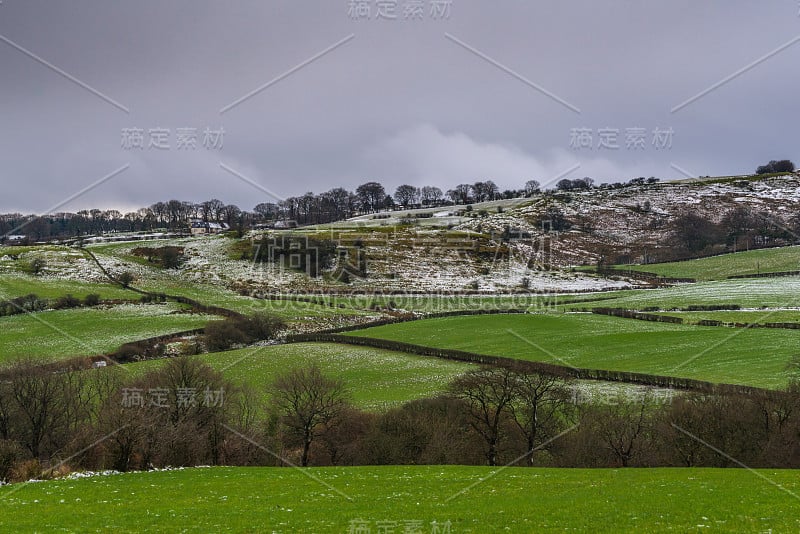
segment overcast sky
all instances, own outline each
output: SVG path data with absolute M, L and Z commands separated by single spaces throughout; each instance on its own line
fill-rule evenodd
M 800 6 L 796 0 L 740 0 L 645 2 L 630 0 L 486 0 L 420 1 L 423 11 L 415 12 L 412 0 L 353 2 L 346 0 L 207 1 L 203 0 L 71 1 L 1 0 L 0 11 L 0 211 L 44 212 L 52 208 L 74 211 L 90 207 L 129 209 L 172 198 L 199 201 L 215 197 L 249 210 L 257 203 L 339 186 L 351 189 L 369 180 L 381 181 L 391 193 L 401 183 L 451 188 L 458 183 L 492 179 L 502 188 L 519 188 L 530 178 L 548 184 L 562 175 L 614 182 L 640 176 L 675 179 L 690 175 L 742 174 L 771 159 L 800 159 L 797 129 L 800 116 Z M 365 4 L 370 12 L 356 11 L 351 4 Z M 144 147 L 135 146 L 139 129 Z

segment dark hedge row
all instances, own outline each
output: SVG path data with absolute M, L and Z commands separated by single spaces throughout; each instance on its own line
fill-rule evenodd
M 795 276 L 800 275 L 800 271 L 785 271 L 781 272 L 761 273 L 753 274 L 749 274 L 733 275 L 726 277 L 729 279 L 736 279 L 759 278 L 784 277 L 789 276 Z
M 120 304 L 135 303 L 138 301 L 117 299 L 111 300 L 101 300 L 100 294 L 88 294 L 82 299 L 69 294 L 53 299 L 42 298 L 33 293 L 28 295 L 0 301 L 0 316 L 9 316 L 42 311 L 50 309 L 55 310 L 63 310 L 84 307 L 93 307 L 102 304 L 108 304 L 115 305 Z
M 421 315 L 417 315 L 411 314 L 381 319 L 360 324 L 340 327 L 330 329 L 322 330 L 316 333 L 323 334 L 334 334 L 393 324 L 428 319 L 449 317 L 483 315 L 512 314 L 523 314 L 528 312 L 526 310 L 516 309 L 495 309 L 493 310 L 465 310 L 433 313 Z
M 637 311 L 618 308 L 608 308 L 598 307 L 591 310 L 592 313 L 597 314 L 618 317 L 655 322 L 659 322 L 677 324 L 683 324 L 684 322 L 682 318 L 656 314 L 639 312 Z
M 100 358 L 93 358 L 94 362 L 103 359 L 107 359 L 121 364 L 134 362 L 161 356 L 158 348 L 162 343 L 178 339 L 189 336 L 200 335 L 204 333 L 205 329 L 200 328 L 157 336 L 124 344 L 114 353 Z
M 645 271 L 632 269 L 628 270 L 617 268 L 605 267 L 601 267 L 596 269 L 597 274 L 606 275 L 627 276 L 631 278 L 640 279 L 647 281 L 666 284 L 681 283 L 694 283 L 698 280 L 692 278 L 668 277 L 660 275 L 656 273 Z
M 686 324 L 683 318 L 641 312 L 618 308 L 595 308 L 590 310 L 592 313 L 638 320 L 669 323 L 676 324 Z M 697 322 L 697 326 L 739 328 L 760 328 L 783 329 L 800 329 L 800 323 L 786 322 L 758 323 L 750 323 L 728 322 L 718 320 L 704 319 Z M 680 311 L 703 311 L 736 310 L 741 308 L 737 305 L 720 305 L 718 306 L 691 306 Z

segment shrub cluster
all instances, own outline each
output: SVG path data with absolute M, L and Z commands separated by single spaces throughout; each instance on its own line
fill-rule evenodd
M 23 313 L 34 312 L 41 311 L 48 308 L 49 302 L 45 299 L 40 298 L 35 294 L 28 294 L 28 295 L 7 300 L 0 301 L 0 316 L 8 316 Z
M 205 343 L 211 352 L 226 350 L 236 345 L 242 345 L 273 338 L 286 326 L 284 321 L 278 317 L 264 313 L 257 313 L 251 316 L 232 317 L 222 320 L 208 323 L 205 328 Z
M 319 239 L 298 235 L 284 234 L 277 237 L 271 237 L 265 236 L 260 242 L 256 242 L 252 254 L 253 260 L 257 262 L 268 262 L 280 265 L 284 268 L 304 272 L 312 277 L 320 277 L 323 271 L 331 267 L 336 256 L 336 244 L 330 239 Z
M 130 252 L 135 256 L 146 258 L 148 262 L 156 264 L 164 268 L 169 269 L 178 268 L 185 261 L 184 248 L 173 246 L 164 246 L 162 247 L 136 247 Z
M 42 311 L 51 308 L 56 310 L 76 308 L 83 306 L 97 306 L 100 302 L 100 295 L 96 294 L 89 294 L 82 300 L 70 294 L 58 298 L 54 300 L 42 298 L 35 294 L 29 294 L 24 296 L 6 300 L 0 302 L 0 316 L 10 316 L 25 313 Z
M 795 166 L 791 160 L 772 160 L 768 163 L 760 166 L 756 169 L 756 174 L 759 175 L 777 173 L 787 173 L 794 172 Z

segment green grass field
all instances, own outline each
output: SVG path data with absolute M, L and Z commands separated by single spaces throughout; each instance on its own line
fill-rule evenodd
M 133 284 L 137 287 L 145 290 L 189 297 L 202 303 L 232 309 L 245 314 L 249 314 L 259 311 L 272 313 L 281 317 L 290 323 L 311 321 L 315 318 L 332 317 L 339 315 L 366 315 L 364 311 L 345 308 L 334 308 L 311 303 L 296 301 L 276 301 L 256 299 L 239 295 L 222 287 L 205 284 L 195 284 L 178 281 L 171 282 L 147 280 Z M 140 294 L 109 283 L 95 283 L 70 280 L 57 280 L 19 274 L 0 276 L 0 300 L 7 299 L 34 293 L 43 298 L 55 299 L 68 294 L 81 298 L 92 293 L 100 294 L 101 299 L 130 300 L 136 301 L 142 298 Z
M 793 495 L 800 491 L 800 479 L 794 471 L 771 470 L 752 472 L 742 469 L 639 469 L 609 470 L 512 468 L 496 471 L 480 467 L 396 466 L 345 468 L 205 468 L 160 472 L 119 474 L 72 480 L 59 480 L 0 488 L 0 529 L 7 532 L 59 531 L 174 532 L 307 532 L 311 533 L 384 532 L 378 525 L 395 526 L 387 532 L 404 532 L 405 527 L 416 525 L 421 533 L 552 532 L 576 531 L 593 532 L 761 532 L 796 532 L 800 527 L 799 503 Z M 359 525 L 370 530 L 350 530 Z
M 173 239 L 165 239 L 135 240 L 130 241 L 106 243 L 99 243 L 86 245 L 92 252 L 106 255 L 125 256 L 127 252 L 131 249 L 139 247 L 160 247 L 169 245 L 172 246 L 181 246 L 191 242 L 193 238 L 175 238 Z M 139 257 L 131 255 L 126 255 L 130 258 L 139 258 Z
M 675 278 L 693 278 L 699 281 L 716 280 L 724 279 L 736 275 L 746 275 L 762 273 L 794 271 L 800 270 L 800 247 L 796 246 L 787 247 L 753 250 L 687 261 L 641 265 L 618 265 L 614 268 L 624 271 L 629 270 L 650 272 L 663 276 Z
M 278 375 L 294 368 L 316 363 L 326 374 L 343 379 L 352 392 L 354 404 L 363 409 L 379 411 L 416 399 L 434 396 L 443 391 L 452 379 L 473 367 L 468 364 L 369 348 L 330 344 L 305 343 L 252 348 L 196 356 L 236 383 L 246 383 L 259 390 L 265 391 Z M 127 365 L 127 369 L 139 372 L 162 365 L 163 359 Z
M 727 280 L 702 282 L 657 289 L 612 291 L 595 293 L 550 295 L 404 295 L 382 296 L 358 295 L 333 297 L 334 302 L 344 304 L 348 307 L 366 308 L 375 303 L 385 306 L 391 303 L 396 308 L 420 312 L 441 312 L 467 310 L 522 309 L 530 311 L 559 312 L 600 307 L 614 307 L 636 309 L 647 307 L 658 307 L 662 309 L 683 308 L 693 305 L 737 305 L 748 308 L 800 307 L 800 276 L 789 277 Z
M 775 307 L 779 308 L 800 307 L 800 276 L 714 281 L 680 285 L 663 289 L 637 290 L 626 292 L 616 292 L 602 295 L 610 299 L 565 305 L 564 309 L 607 307 L 638 309 L 646 307 L 659 307 L 660 309 L 685 308 L 691 305 L 725 305 L 736 304 L 748 308 Z
M 701 320 L 716 320 L 725 322 L 740 323 L 752 323 L 756 324 L 789 322 L 787 323 L 800 323 L 800 310 L 766 310 L 730 311 L 723 310 L 717 311 L 677 312 L 657 312 L 658 314 L 683 318 L 687 322 L 691 324 L 696 323 Z
M 2 275 L 0 279 L 0 299 L 7 299 L 34 293 L 40 297 L 53 299 L 68 294 L 81 298 L 92 293 L 100 294 L 101 299 L 139 300 L 140 296 L 134 292 L 126 290 L 115 284 L 106 284 L 66 280 L 59 280 L 23 275 Z
M 192 246 L 220 248 L 210 255 L 221 254 L 232 241 L 219 237 L 201 239 L 193 238 L 117 243 L 93 245 L 89 248 L 103 261 L 121 260 L 135 263 L 144 274 L 132 284 L 136 288 L 148 291 L 191 298 L 207 305 L 217 306 L 248 314 L 260 311 L 272 313 L 279 316 L 290 323 L 307 323 L 319 318 L 331 318 L 344 315 L 366 315 L 365 309 L 356 309 L 347 302 L 344 308 L 334 307 L 299 301 L 274 301 L 257 299 L 242 295 L 225 287 L 223 282 L 216 283 L 198 282 L 192 278 L 193 272 L 165 270 L 148 263 L 145 259 L 127 254 L 132 247 L 143 247 L 184 246 L 190 250 Z M 260 273 L 252 273 L 253 277 L 259 277 Z M 225 276 L 224 270 L 218 275 Z
M 0 318 L 0 363 L 22 358 L 33 357 L 49 360 L 56 360 L 76 356 L 85 356 L 101 354 L 113 351 L 125 343 L 169 333 L 199 328 L 216 317 L 207 315 L 178 313 L 182 308 L 173 304 L 152 305 L 125 305 L 106 308 L 86 308 L 26 314 Z
M 222 307 L 246 314 L 251 314 L 257 312 L 266 312 L 275 314 L 288 322 L 308 322 L 318 318 L 327 318 L 344 315 L 368 315 L 366 311 L 326 306 L 318 304 L 299 301 L 258 299 L 240 295 L 223 287 L 204 284 L 176 281 L 142 281 L 132 284 L 136 287 L 143 290 L 187 297 L 198 301 L 204 304 Z
M 357 295 L 326 298 L 350 308 L 369 308 L 372 304 L 425 313 L 470 310 L 521 309 L 530 311 L 559 312 L 600 307 L 614 307 L 636 309 L 647 307 L 658 307 L 662 309 L 683 308 L 693 305 L 737 305 L 748 308 L 773 308 L 800 307 L 800 275 L 787 277 L 709 281 L 657 289 L 624 290 L 579 294 L 501 295 Z
M 68 248 L 55 245 L 42 245 L 20 246 L 0 246 L 0 257 L 8 255 L 15 255 L 24 254 L 37 251 L 50 250 L 56 251 L 61 250 L 68 250 Z
M 130 252 L 137 248 L 161 248 L 167 246 L 173 246 L 183 248 L 195 241 L 196 243 L 196 238 L 173 238 L 171 239 L 161 239 L 134 241 L 128 241 L 113 243 L 101 243 L 88 245 L 87 249 L 93 253 L 100 259 L 114 259 L 138 265 L 142 269 L 148 272 L 153 276 L 159 278 L 170 278 L 176 274 L 164 269 L 158 264 L 153 262 L 148 261 L 146 257 L 139 255 L 135 255 Z
M 783 387 L 794 374 L 786 367 L 800 348 L 800 332 L 788 330 L 733 329 L 665 324 L 586 314 L 548 315 L 529 315 L 525 314 L 452 317 L 402 323 L 359 330 L 348 335 L 374 337 L 428 346 L 455 349 L 500 356 L 588 368 L 630 371 L 693 378 L 715 382 L 744 384 L 768 387 Z

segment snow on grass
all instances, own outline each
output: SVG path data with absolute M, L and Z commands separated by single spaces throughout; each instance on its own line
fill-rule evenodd
M 675 390 L 641 385 L 615 382 L 587 381 L 578 380 L 570 383 L 568 387 L 572 393 L 574 399 L 577 403 L 596 404 L 613 404 L 621 402 L 637 402 L 668 403 L 676 396 L 682 394 Z
M 786 277 L 724 280 L 689 284 L 684 284 L 669 288 L 658 290 L 644 291 L 622 297 L 614 301 L 614 307 L 629 307 L 660 306 L 666 309 L 670 307 L 685 307 L 691 305 L 736 304 L 751 308 L 790 308 L 800 305 L 800 276 Z
M 252 291 L 310 291 L 328 289 L 358 289 L 405 290 L 437 292 L 442 291 L 474 290 L 477 281 L 477 291 L 490 292 L 519 290 L 526 278 L 529 291 L 543 292 L 560 291 L 594 291 L 606 289 L 624 289 L 632 287 L 630 282 L 597 278 L 584 273 L 572 273 L 556 271 L 539 271 L 526 267 L 530 251 L 517 249 L 514 257 L 493 261 L 477 261 L 469 256 L 443 247 L 415 246 L 416 240 L 441 236 L 440 230 L 419 230 L 413 233 L 375 237 L 384 241 L 383 245 L 369 246 L 368 279 L 353 278 L 348 286 L 322 277 L 310 278 L 303 273 L 272 264 L 231 259 L 227 253 L 232 240 L 218 236 L 157 241 L 157 246 L 181 246 L 187 259 L 179 269 L 160 269 L 124 259 L 134 247 L 147 245 L 141 242 L 101 247 L 97 257 L 111 273 L 131 272 L 139 279 L 189 282 L 229 288 L 247 288 Z M 468 230 L 463 237 L 466 244 L 472 239 Z M 411 243 L 410 249 L 403 246 L 406 241 Z
M 45 265 L 39 277 L 51 280 L 65 279 L 94 282 L 108 281 L 96 264 L 85 257 L 79 250 L 50 246 L 28 247 L 14 259 L 9 255 L 0 256 L 0 274 L 7 275 L 25 271 L 34 259 L 40 259 L 45 261 Z
M 178 305 L 167 303 L 157 304 L 133 304 L 41 312 L 0 318 L 3 335 L 0 339 L 0 360 L 10 360 L 20 357 L 40 357 L 52 360 L 65 357 L 101 354 L 116 350 L 122 344 L 174 332 L 202 327 L 215 316 L 187 313 Z
M 594 263 L 610 250 L 622 255 L 628 247 L 640 248 L 648 247 L 651 257 L 656 254 L 669 232 L 671 219 L 688 209 L 694 213 L 718 222 L 727 210 L 747 204 L 758 210 L 768 209 L 779 222 L 794 214 L 800 198 L 800 180 L 795 175 L 758 181 L 734 181 L 726 183 L 699 184 L 675 183 L 628 187 L 621 189 L 601 189 L 569 194 L 568 198 L 560 195 L 533 197 L 530 204 L 513 211 L 474 218 L 456 227 L 500 234 L 507 226 L 530 233 L 536 239 L 544 234 L 538 222 L 548 207 L 557 206 L 573 224 L 574 229 L 556 234 L 552 242 L 551 261 L 553 265 L 565 266 Z

